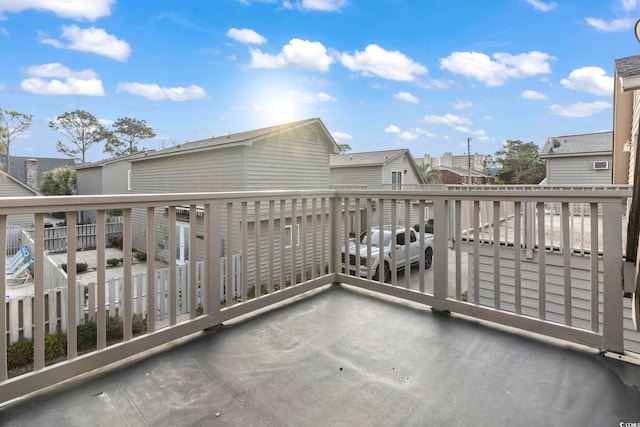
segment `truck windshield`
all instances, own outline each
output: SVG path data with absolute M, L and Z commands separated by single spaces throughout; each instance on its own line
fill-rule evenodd
M 380 238 L 380 234 L 379 230 L 373 230 L 372 235 L 371 245 L 376 248 L 379 244 Z M 390 245 L 391 235 L 391 233 L 384 233 L 384 247 L 386 247 Z M 368 242 L 368 233 L 365 233 L 362 238 L 361 243 L 366 245 Z

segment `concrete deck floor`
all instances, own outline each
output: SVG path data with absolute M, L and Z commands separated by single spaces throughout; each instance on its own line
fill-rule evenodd
M 462 317 L 438 315 L 421 306 L 384 299 L 347 287 L 333 286 L 307 298 L 251 318 L 238 321 L 118 369 L 73 382 L 0 410 L 0 425 L 7 426 L 235 426 L 472 426 L 560 425 L 565 426 L 617 426 L 623 423 L 640 423 L 640 367 L 605 358 L 595 351 L 528 334 L 515 333 Z

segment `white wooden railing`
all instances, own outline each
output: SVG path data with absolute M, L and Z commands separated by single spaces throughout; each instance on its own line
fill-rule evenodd
M 332 283 L 352 285 L 449 311 L 621 353 L 635 340 L 623 293 L 623 205 L 630 194 L 629 188 L 571 189 L 483 189 L 446 187 L 436 190 L 344 190 L 176 194 L 143 194 L 122 196 L 25 198 L 0 200 L 0 243 L 5 242 L 8 217 L 28 213 L 35 214 L 32 314 L 33 368 L 26 373 L 12 378 L 5 351 L 0 351 L 0 396 L 7 401 L 210 327 Z M 341 251 L 355 232 L 381 224 L 414 224 L 424 233 L 424 210 L 429 203 L 434 209 L 434 264 L 427 271 L 423 258 L 415 268 L 393 274 L 389 284 L 343 273 Z M 46 293 L 44 219 L 47 212 L 66 212 L 68 227 L 68 283 L 76 283 L 76 214 L 83 210 L 96 210 L 96 279 L 86 292 L 55 290 L 51 297 Z M 115 284 L 106 279 L 106 210 L 123 209 L 123 254 L 122 279 Z M 577 251 L 569 244 L 572 229 L 565 203 L 585 203 L 596 208 L 589 217 L 589 247 L 599 250 Z M 161 240 L 168 265 L 163 279 L 140 281 L 131 273 L 133 249 L 147 253 L 146 277 L 157 277 L 155 262 Z M 66 330 L 67 348 L 65 360 L 51 365 L 45 359 L 45 334 L 54 330 Z M 94 351 L 80 355 L 77 349 L 78 335 L 73 326 L 93 318 L 98 328 Z M 545 206 L 548 202 L 561 204 L 558 226 L 562 237 L 558 244 L 547 245 Z M 185 220 L 191 232 L 188 246 L 191 262 L 182 268 L 175 263 L 178 251 L 176 224 Z M 107 322 L 112 315 L 122 319 L 123 335 L 114 342 L 107 342 Z M 0 304 L 1 350 L 10 342 L 6 304 Z M 142 312 L 147 329 L 134 337 L 133 315 Z M 533 206 L 533 241 L 528 243 L 530 232 L 526 206 Z M 484 203 L 493 208 L 486 222 L 478 221 Z M 588 288 L 574 291 L 574 272 Z M 0 247 L 0 264 L 6 261 L 5 248 Z M 222 304 L 225 294 L 238 296 Z M 55 317 L 48 311 L 59 301 Z M 0 280 L 0 293 L 5 293 L 6 284 Z M 228 280 L 227 272 L 238 279 Z M 481 229 L 488 235 L 480 239 Z

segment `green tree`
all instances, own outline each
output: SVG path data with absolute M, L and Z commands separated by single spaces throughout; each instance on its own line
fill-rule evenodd
M 340 154 L 347 153 L 345 152 L 351 151 L 352 147 L 348 144 L 344 143 L 346 144 L 338 144 L 338 146 L 340 150 Z
M 141 120 L 133 118 L 124 117 L 119 119 L 112 125 L 113 129 L 109 134 L 103 151 L 114 156 L 118 156 L 132 154 L 138 151 L 138 143 L 142 140 L 156 137 L 154 129 L 147 125 L 145 120 Z
M 42 174 L 42 181 L 39 187 L 39 191 L 43 194 L 48 196 L 63 195 L 72 195 L 75 193 L 76 183 L 76 170 L 64 167 L 65 168 L 57 168 Z
M 76 110 L 72 112 L 66 112 L 58 117 L 54 120 L 49 121 L 49 127 L 64 136 L 70 141 L 71 145 L 66 145 L 59 141 L 57 143 L 57 150 L 67 156 L 78 160 L 82 163 L 86 163 L 86 153 L 92 146 L 106 139 L 110 134 L 103 125 L 99 123 L 98 119 L 90 113 L 80 110 Z
M 508 140 L 504 142 L 504 147 L 496 152 L 490 159 L 490 167 L 495 170 L 496 182 L 502 184 L 538 184 L 546 177 L 546 170 L 544 161 L 539 158 L 539 147 L 533 142 L 525 143 L 519 140 Z
M 418 164 L 418 170 L 423 179 L 426 184 L 440 184 L 442 180 L 440 172 L 436 169 L 432 167 L 432 165 L 426 163 Z
M 0 108 L 0 150 L 6 155 L 7 159 L 6 172 L 11 174 L 10 151 L 11 142 L 17 137 L 25 132 L 27 132 L 30 127 L 33 116 L 14 111 L 4 110 Z

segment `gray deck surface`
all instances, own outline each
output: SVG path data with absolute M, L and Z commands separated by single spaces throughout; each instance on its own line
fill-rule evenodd
M 621 422 L 640 423 L 640 366 L 604 358 L 599 353 L 530 335 L 512 333 L 464 318 L 441 316 L 419 306 L 393 302 L 347 288 L 335 286 L 300 301 L 220 329 L 107 374 L 83 380 L 0 410 L 0 425 L 9 426 L 298 426 L 524 426 L 618 426 Z

